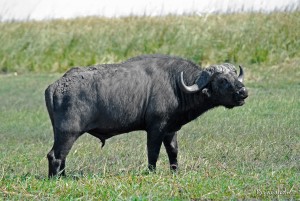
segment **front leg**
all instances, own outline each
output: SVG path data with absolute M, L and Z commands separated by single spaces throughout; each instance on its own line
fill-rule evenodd
M 175 132 L 165 135 L 163 141 L 164 145 L 166 149 L 167 154 L 168 154 L 170 165 L 170 169 L 174 171 L 176 171 L 178 168 L 177 156 L 178 152 L 177 134 L 177 133 Z
M 147 132 L 147 142 L 148 160 L 148 167 L 150 171 L 155 171 L 156 167 L 156 163 L 159 155 L 160 150 L 163 140 L 164 136 L 163 133 L 160 132 L 156 130 L 152 130 Z

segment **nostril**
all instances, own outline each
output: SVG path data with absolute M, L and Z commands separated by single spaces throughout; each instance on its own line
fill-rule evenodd
M 244 87 L 242 87 L 237 93 L 242 97 L 244 98 L 248 97 L 248 92 L 246 88 Z

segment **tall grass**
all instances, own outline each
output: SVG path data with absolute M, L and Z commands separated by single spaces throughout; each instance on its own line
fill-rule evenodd
M 62 72 L 72 66 L 84 66 L 99 63 L 106 63 L 117 62 L 136 55 L 158 53 L 177 55 L 191 59 L 200 64 L 204 65 L 226 61 L 245 65 L 258 64 L 266 66 L 283 62 L 288 59 L 292 59 L 300 56 L 300 41 L 299 37 L 300 29 L 300 11 L 291 13 L 253 14 L 238 14 L 203 16 L 172 16 L 151 18 L 147 17 L 130 17 L 118 19 L 92 18 L 87 18 L 71 20 L 61 20 L 41 22 L 31 22 L 21 23 L 17 22 L 7 23 L 0 23 L 0 71 L 5 72 Z

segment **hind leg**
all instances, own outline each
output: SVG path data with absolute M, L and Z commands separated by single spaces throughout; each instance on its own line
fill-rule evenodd
M 61 132 L 55 132 L 54 143 L 53 147 L 47 155 L 49 167 L 49 171 L 48 175 L 49 177 L 58 176 L 65 176 L 65 161 L 68 154 L 73 145 L 76 140 L 80 135 L 81 134 L 73 134 Z

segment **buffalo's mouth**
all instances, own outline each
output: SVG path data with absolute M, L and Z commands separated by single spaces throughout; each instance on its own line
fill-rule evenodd
M 237 106 L 241 106 L 245 104 L 245 100 L 243 99 L 244 100 L 240 100 L 236 102 L 237 104 Z
M 236 105 L 239 106 L 241 106 L 245 104 L 245 100 L 248 96 L 248 92 L 246 88 L 244 87 L 242 87 L 242 88 L 238 90 L 235 94 L 235 97 L 234 97 Z
M 245 100 L 248 96 L 248 92 L 245 87 L 243 87 L 237 91 L 233 94 L 232 98 L 229 104 L 225 104 L 224 106 L 229 109 L 231 109 L 237 106 L 241 106 L 245 104 Z
M 226 108 L 231 109 L 237 106 L 241 106 L 245 104 L 245 98 L 243 99 L 244 98 L 240 98 L 234 97 L 234 102 L 233 100 L 232 104 L 225 105 Z

